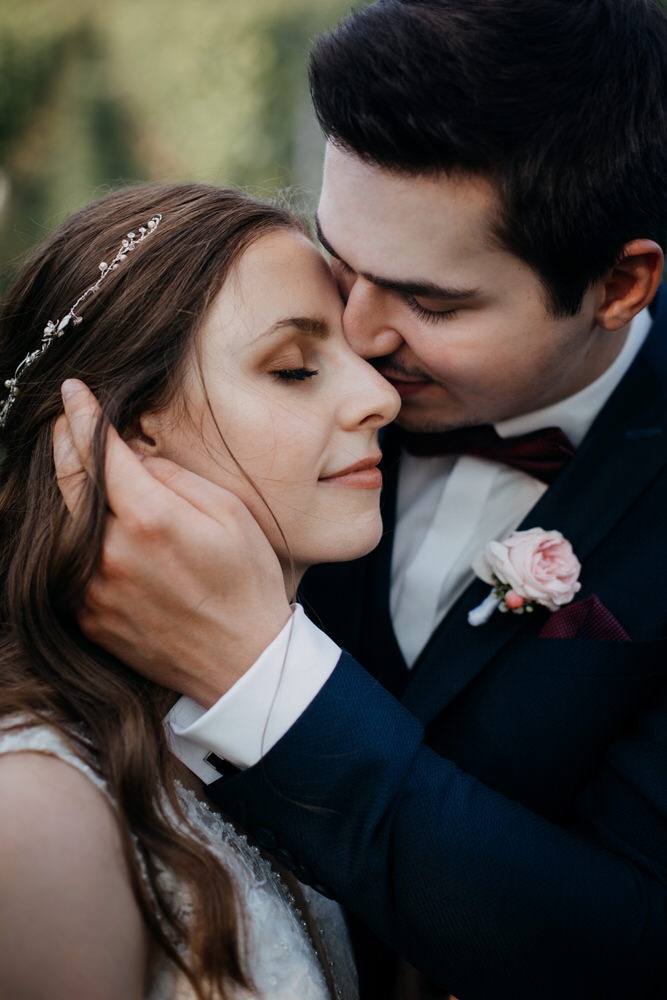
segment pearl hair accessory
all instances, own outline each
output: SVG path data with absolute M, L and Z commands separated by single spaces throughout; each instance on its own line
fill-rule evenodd
M 42 339 L 38 348 L 27 354 L 17 367 L 13 376 L 5 381 L 5 387 L 9 389 L 9 395 L 0 408 L 0 428 L 4 429 L 8 415 L 15 400 L 19 393 L 17 383 L 26 370 L 47 350 L 54 340 L 61 338 L 69 324 L 77 325 L 82 322 L 83 316 L 77 314 L 77 310 L 87 298 L 96 293 L 108 275 L 118 267 L 120 263 L 126 259 L 128 253 L 132 251 L 156 230 L 162 218 L 162 214 L 156 214 L 148 220 L 147 225 L 139 227 L 139 234 L 130 231 L 122 241 L 120 248 L 110 264 L 103 261 L 99 265 L 100 275 L 96 282 L 86 289 L 62 319 L 48 322 L 44 328 Z

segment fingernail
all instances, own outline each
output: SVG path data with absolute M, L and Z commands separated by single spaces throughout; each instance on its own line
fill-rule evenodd
M 74 379 L 66 379 L 61 386 L 61 392 L 63 399 L 67 400 L 77 392 L 79 385 Z
M 146 456 L 142 453 L 133 450 L 133 454 L 139 459 L 139 461 L 143 462 Z

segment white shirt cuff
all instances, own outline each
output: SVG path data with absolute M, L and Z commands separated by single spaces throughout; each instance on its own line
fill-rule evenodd
M 281 739 L 317 695 L 333 672 L 341 653 L 340 648 L 307 618 L 301 606 L 297 604 L 289 621 L 252 666 L 210 709 L 206 710 L 188 697 L 181 697 L 166 716 L 166 732 L 173 753 L 207 784 L 219 778 L 221 774 L 204 759 L 211 752 L 241 769 L 254 765 Z

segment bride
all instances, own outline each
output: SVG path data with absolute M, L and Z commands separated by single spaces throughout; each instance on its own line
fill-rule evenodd
M 10 291 L 0 324 L 0 367 L 8 392 L 0 408 L 0 441 L 5 455 L 0 480 L 0 573 L 3 622 L 0 647 L 0 996 L 36 1000 L 140 1000 L 247 998 L 318 1000 L 356 995 L 345 931 L 336 907 L 315 898 L 316 921 L 297 882 L 292 884 L 231 825 L 210 809 L 169 752 L 162 721 L 174 697 L 146 681 L 82 636 L 76 613 L 100 555 L 107 510 L 102 474 L 107 427 L 112 426 L 148 463 L 172 459 L 233 492 L 246 504 L 272 543 L 290 596 L 309 564 L 360 557 L 377 543 L 380 533 L 377 429 L 394 417 L 398 406 L 393 390 L 347 346 L 342 334 L 342 305 L 327 265 L 290 214 L 229 190 L 182 184 L 121 190 L 87 207 L 65 222 L 30 258 Z M 84 380 L 102 405 L 99 432 L 73 516 L 66 511 L 55 478 L 51 448 L 53 426 L 62 410 L 60 383 L 72 377 Z

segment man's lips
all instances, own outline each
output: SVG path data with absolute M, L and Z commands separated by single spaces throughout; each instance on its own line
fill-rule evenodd
M 433 384 L 432 380 L 427 378 L 413 378 L 397 377 L 387 373 L 380 372 L 398 392 L 402 399 L 405 399 L 419 394 L 424 391 Z
M 382 473 L 377 467 L 381 459 L 382 455 L 378 453 L 359 461 L 335 473 L 320 478 L 320 482 L 334 485 L 355 487 L 362 489 L 375 489 L 382 486 Z

